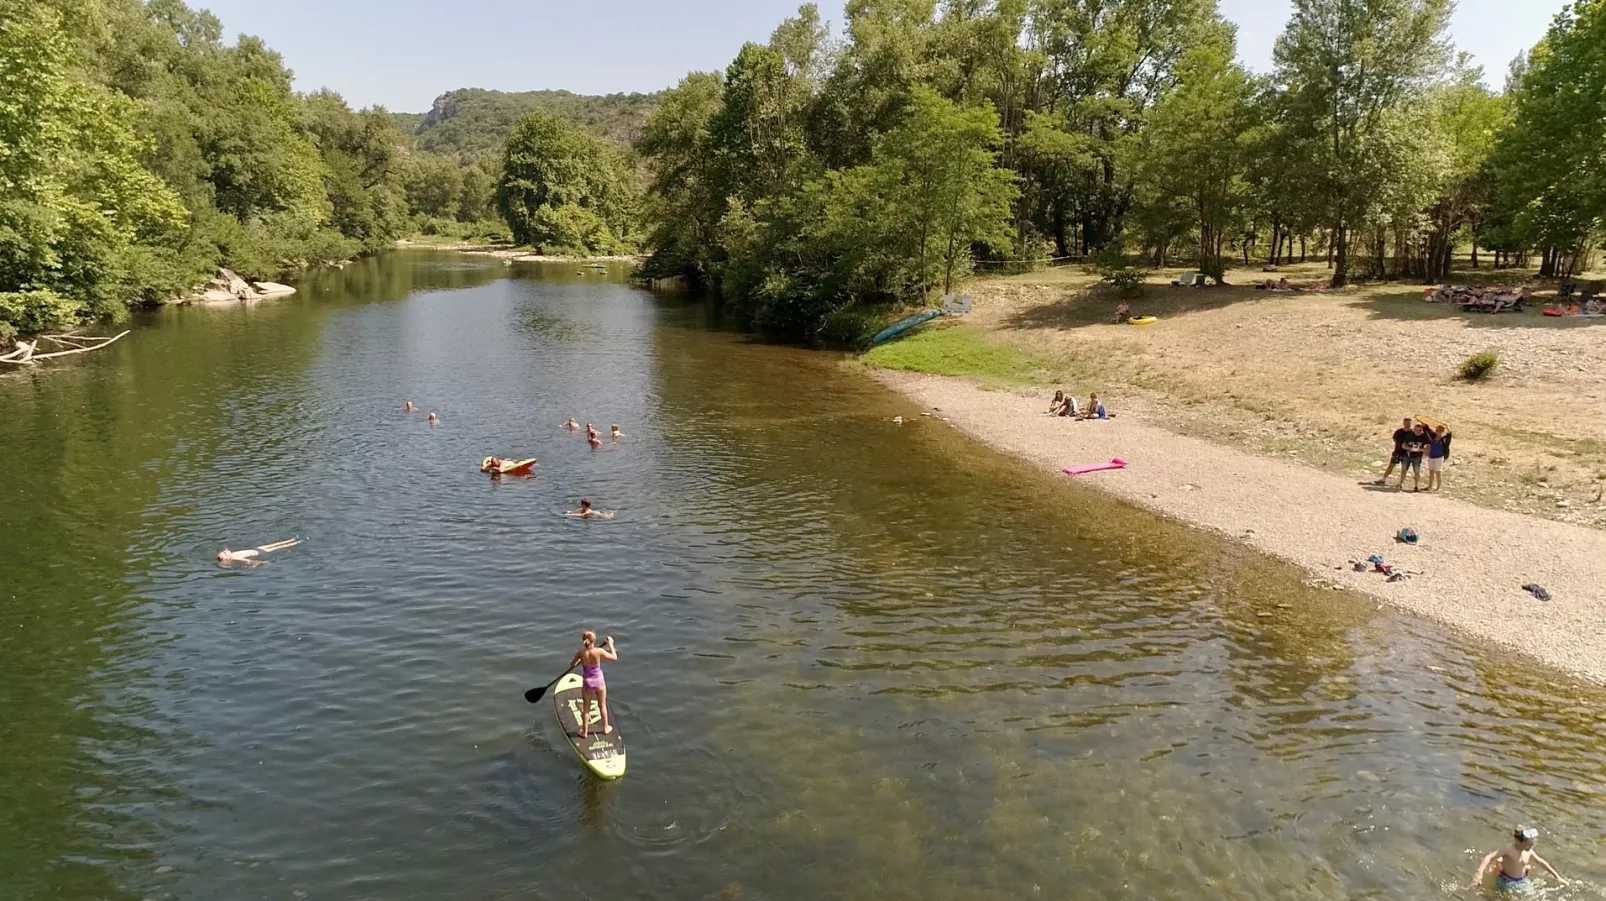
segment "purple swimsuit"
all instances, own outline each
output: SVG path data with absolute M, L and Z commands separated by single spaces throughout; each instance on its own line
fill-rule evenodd
M 595 665 L 583 664 L 582 669 L 584 686 L 593 690 L 605 688 L 605 683 L 601 663 Z

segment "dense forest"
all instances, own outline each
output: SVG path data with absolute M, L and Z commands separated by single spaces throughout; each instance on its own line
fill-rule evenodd
M 0 338 L 124 315 L 128 307 L 182 297 L 222 266 L 256 280 L 385 248 L 413 233 L 505 240 L 512 232 L 497 208 L 503 146 L 518 116 L 545 109 L 601 146 L 629 139 L 652 109 L 656 98 L 632 95 L 592 99 L 557 91 L 522 95 L 466 90 L 444 95 L 427 115 L 397 116 L 382 109 L 354 110 L 332 91 L 297 94 L 283 60 L 255 37 L 227 46 L 219 19 L 172 0 L 0 0 Z M 619 208 L 634 217 L 633 185 Z M 582 218 L 566 232 L 594 230 L 595 223 Z M 614 249 L 625 245 L 611 234 L 595 241 Z M 629 233 L 615 210 L 610 229 Z
M 1229 263 L 1326 259 L 1336 286 L 1358 277 L 1444 279 L 1453 265 L 1537 265 L 1543 277 L 1574 274 L 1598 251 L 1606 214 L 1606 0 L 1580 0 L 1557 16 L 1543 41 L 1514 62 L 1499 92 L 1446 39 L 1450 0 L 1297 0 L 1266 76 L 1236 62 L 1235 31 L 1210 0 L 849 0 L 840 37 L 806 4 L 763 44 L 746 44 L 723 73 L 695 73 L 664 93 L 587 97 L 563 92 L 450 91 L 425 114 L 353 109 L 332 91 L 297 94 L 283 60 L 255 37 L 225 45 L 220 21 L 177 0 L 0 0 L 0 338 L 105 316 L 183 295 L 222 265 L 254 279 L 377 250 L 411 234 L 519 242 L 551 253 L 649 252 L 645 276 L 680 276 L 711 289 L 754 324 L 786 334 L 851 338 L 889 306 L 923 301 L 976 268 L 1088 258 L 1114 270 L 1141 256 L 1155 266 L 1185 262 L 1222 279 Z
M 1500 93 L 1446 41 L 1449 0 L 1297 0 L 1267 76 L 1252 75 L 1236 61 L 1235 30 L 1207 0 L 849 0 L 843 39 L 834 41 L 812 4 L 778 27 L 767 44 L 747 44 L 723 73 L 690 75 L 666 95 L 637 143 L 651 178 L 644 204 L 652 254 L 645 271 L 707 284 L 758 324 L 791 334 L 851 333 L 867 307 L 922 300 L 977 264 L 1009 260 L 1143 256 L 1155 265 L 1184 260 L 1219 278 L 1232 259 L 1280 262 L 1325 255 L 1336 287 L 1358 277 L 1440 279 L 1470 246 L 1472 265 L 1538 263 L 1545 277 L 1579 270 L 1601 238 L 1606 198 L 1606 0 L 1581 0 L 1556 18 L 1547 37 L 1514 65 Z

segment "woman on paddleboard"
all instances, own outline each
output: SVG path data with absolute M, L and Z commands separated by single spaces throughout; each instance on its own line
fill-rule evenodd
M 616 662 L 618 658 L 612 636 L 606 638 L 603 647 L 596 647 L 596 636 L 593 631 L 587 630 L 582 633 L 583 645 L 570 664 L 571 669 L 576 666 L 582 667 L 583 686 L 582 691 L 582 714 L 579 718 L 581 727 L 580 738 L 589 738 L 591 705 L 594 699 L 600 708 L 604 735 L 613 733 L 607 701 L 607 692 L 602 667 L 602 661 Z

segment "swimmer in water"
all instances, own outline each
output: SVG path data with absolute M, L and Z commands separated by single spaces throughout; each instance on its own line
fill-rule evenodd
M 427 419 L 430 425 L 438 424 L 440 420 L 436 413 L 432 411 L 428 415 Z
M 1539 832 L 1534 827 L 1518 827 L 1513 834 L 1513 841 L 1501 850 L 1492 852 L 1483 859 L 1472 882 L 1473 887 L 1481 886 L 1486 872 L 1497 859 L 1500 865 L 1496 868 L 1497 888 L 1502 891 L 1524 891 L 1533 887 L 1529 880 L 1533 864 L 1537 863 L 1564 885 L 1568 884 L 1551 865 L 1535 853 L 1534 848 Z
M 580 428 L 576 421 L 571 416 L 567 421 L 565 428 L 570 431 L 576 431 Z
M 252 566 L 267 566 L 268 562 L 258 559 L 260 555 L 295 546 L 303 542 L 298 538 L 273 543 L 241 551 L 232 551 L 226 548 L 216 555 L 220 566 L 228 567 L 236 563 Z
M 570 667 L 582 666 L 582 714 L 580 718 L 580 737 L 587 740 L 590 736 L 590 717 L 593 701 L 600 709 L 604 735 L 613 733 L 607 701 L 607 692 L 602 667 L 604 661 L 614 662 L 618 660 L 613 637 L 608 636 L 601 648 L 596 647 L 596 634 L 588 629 L 582 635 L 582 647 L 571 662 Z
M 405 402 L 404 408 L 405 412 L 411 413 L 417 411 L 417 408 L 410 400 Z
M 612 441 L 617 441 L 625 437 L 617 423 L 610 426 L 610 433 Z
M 578 510 L 568 511 L 564 514 L 569 517 L 580 518 L 595 518 L 610 519 L 614 518 L 615 513 L 596 510 L 592 507 L 591 501 L 587 498 L 583 498 L 580 502 L 580 506 Z
M 602 443 L 598 434 L 594 430 L 588 434 L 588 443 L 593 450 L 600 448 Z

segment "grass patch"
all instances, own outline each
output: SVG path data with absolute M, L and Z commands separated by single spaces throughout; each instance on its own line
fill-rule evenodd
M 1459 371 L 1460 378 L 1467 381 L 1480 381 L 1492 375 L 1498 367 L 1499 361 L 1496 351 L 1489 349 L 1469 356 L 1462 364 Z
M 1050 379 L 1048 363 L 1020 351 L 993 342 L 980 332 L 961 326 L 944 328 L 928 328 L 913 335 L 874 348 L 860 359 L 863 363 L 871 367 L 981 380 L 989 388 L 1042 383 Z

